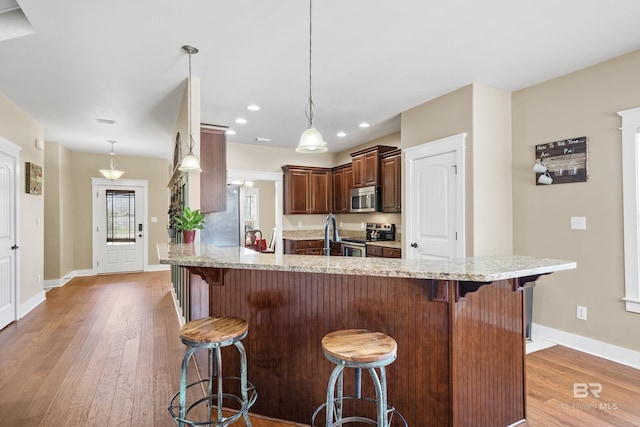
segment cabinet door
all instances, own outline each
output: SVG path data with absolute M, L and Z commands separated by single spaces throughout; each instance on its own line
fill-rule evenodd
M 309 213 L 309 185 L 310 187 L 309 171 L 300 169 L 288 169 L 285 171 L 284 182 L 284 201 L 285 205 L 284 210 L 284 214 L 304 214 Z
M 214 129 L 202 128 L 200 135 L 201 139 L 200 156 L 200 161 L 202 172 L 200 175 L 200 209 L 202 213 L 217 212 L 221 212 L 226 210 L 227 191 L 226 190 L 227 173 L 226 166 L 226 139 L 223 131 Z
M 375 246 L 367 245 L 366 249 L 366 253 L 367 257 L 382 257 L 383 255 L 383 248 L 378 246 Z
M 332 176 L 330 170 L 322 171 L 311 170 L 310 175 L 310 206 L 309 213 L 314 214 L 319 214 L 330 213 L 332 208 L 331 191 L 331 180 Z
M 395 157 L 383 158 L 380 163 L 381 167 L 382 199 L 382 212 L 401 212 L 401 160 L 400 156 L 393 156 Z
M 353 182 L 353 187 L 359 187 L 364 186 L 365 178 L 365 171 L 364 173 L 365 162 L 364 155 L 359 155 L 352 158 Z
M 344 213 L 348 210 L 348 206 L 345 205 L 345 201 L 346 201 L 344 193 L 345 186 L 344 181 L 345 169 L 339 169 L 332 172 L 333 177 L 333 213 Z
M 384 247 L 382 251 L 383 257 L 388 258 L 401 258 L 401 253 L 402 253 L 401 249 L 391 248 Z
M 349 167 L 345 169 L 344 178 L 344 198 L 345 212 L 348 213 L 350 212 L 351 199 L 350 194 L 351 189 L 354 187 L 353 168 Z
M 363 185 L 365 186 L 378 185 L 379 178 L 379 174 L 378 151 L 368 153 L 364 154 L 363 165 L 364 163 L 363 178 Z

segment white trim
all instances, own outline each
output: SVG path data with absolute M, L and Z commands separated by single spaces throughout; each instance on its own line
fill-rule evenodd
M 640 266 L 638 262 L 640 254 L 640 226 L 639 222 L 640 200 L 639 178 L 640 174 L 640 107 L 618 112 L 622 119 L 621 135 L 622 139 L 622 167 L 623 201 L 624 247 L 625 291 L 626 311 L 640 313 Z
M 227 170 L 227 180 L 228 182 L 234 179 L 245 179 L 254 180 L 275 181 L 275 187 L 276 201 L 275 205 L 276 233 L 276 242 L 282 242 L 283 220 L 283 172 L 266 172 L 239 170 Z M 275 245 L 275 254 L 283 254 L 283 244 L 281 243 Z
M 130 179 L 121 179 L 114 181 L 108 179 L 92 177 L 92 234 L 92 268 L 96 271 L 98 247 L 98 243 L 94 237 L 97 223 L 93 208 L 95 200 L 93 197 L 96 194 L 98 186 L 127 187 L 141 187 L 144 193 L 143 202 L 143 214 L 141 220 L 143 227 L 143 266 L 142 271 L 148 271 L 148 241 L 149 229 L 147 217 L 148 217 L 148 200 L 149 196 L 148 187 L 148 180 Z
M 55 279 L 49 279 L 44 281 L 44 289 L 47 290 L 57 287 L 61 287 L 65 285 L 72 279 L 76 277 L 93 276 L 97 275 L 96 270 L 87 269 L 89 270 L 74 270 L 68 273 L 61 278 Z
M 466 171 L 465 162 L 465 141 L 466 133 L 462 133 L 403 149 L 404 156 L 403 177 L 405 184 L 405 200 L 403 200 L 403 211 L 404 215 L 403 222 L 404 227 L 403 242 L 403 254 L 407 254 L 406 256 L 412 252 L 410 246 L 410 238 L 404 236 L 411 236 L 413 232 L 412 228 L 414 212 L 409 203 L 408 196 L 412 194 L 413 184 L 411 179 L 412 173 L 412 166 L 414 161 L 420 159 L 452 152 L 456 154 L 457 173 L 456 177 L 457 195 L 457 213 L 456 224 L 458 231 L 458 238 L 456 246 L 456 257 L 460 258 L 465 256 L 465 178 Z
M 534 340 L 538 337 L 557 344 L 599 357 L 637 369 L 640 369 L 640 352 L 595 340 L 574 334 L 533 323 L 532 326 L 532 334 Z
M 46 300 L 46 292 L 43 290 L 38 293 L 32 297 L 26 302 L 24 304 L 20 304 L 18 311 L 18 316 L 17 320 L 21 319 L 40 304 Z
M 170 265 L 162 264 L 154 264 L 156 265 L 151 265 L 147 266 L 146 272 L 154 272 L 165 271 L 169 271 L 171 266 Z
M 174 286 L 170 286 L 170 290 L 174 304 L 174 306 L 179 323 L 180 327 L 182 327 L 186 322 L 186 320 L 182 313 L 182 309 L 180 307 L 179 302 L 175 293 Z

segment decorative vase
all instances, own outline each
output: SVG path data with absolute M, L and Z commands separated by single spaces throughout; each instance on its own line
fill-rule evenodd
M 193 244 L 195 238 L 196 230 L 183 230 L 183 243 L 188 244 Z

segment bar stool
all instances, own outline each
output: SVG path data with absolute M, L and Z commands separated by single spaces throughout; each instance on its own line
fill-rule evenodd
M 180 333 L 181 340 L 188 347 L 182 363 L 180 385 L 180 390 L 172 398 L 168 409 L 178 426 L 226 426 L 234 422 L 243 416 L 247 427 L 252 427 L 247 412 L 257 399 L 257 392 L 254 385 L 247 380 L 247 369 L 246 352 L 241 341 L 248 334 L 248 324 L 245 320 L 233 317 L 224 316 L 203 318 L 191 321 L 182 326 Z M 187 385 L 187 375 L 188 363 L 194 352 L 202 347 L 208 349 L 208 377 Z M 222 376 L 222 365 L 221 348 L 234 345 L 240 354 L 240 377 Z M 207 415 L 206 420 L 197 421 L 188 419 L 192 410 L 205 404 Z M 240 382 L 240 396 L 223 391 L 223 380 Z M 187 404 L 187 390 L 200 385 L 204 396 Z M 223 414 L 223 404 L 225 400 L 234 402 L 240 405 L 240 409 L 224 410 L 230 414 L 227 418 Z M 217 410 L 216 418 L 212 420 L 212 410 L 215 406 Z M 217 389 L 213 388 L 216 381 Z M 207 390 L 203 390 L 206 384 Z
M 323 353 L 327 359 L 336 365 L 329 379 L 326 402 L 317 408 L 312 417 L 311 426 L 315 426 L 315 420 L 318 414 L 325 408 L 325 427 L 332 427 L 340 426 L 349 423 L 364 423 L 374 425 L 378 427 L 389 427 L 395 413 L 405 427 L 409 427 L 400 413 L 387 404 L 387 388 L 385 367 L 393 362 L 397 356 L 397 344 L 395 340 L 386 334 L 359 329 L 333 331 L 322 338 Z M 354 399 L 362 401 L 374 402 L 376 407 L 377 419 L 358 416 L 343 417 L 343 402 L 347 399 Z M 353 396 L 343 396 L 343 374 L 344 368 L 355 368 L 355 391 Z M 361 372 L 364 368 L 370 373 L 375 391 L 375 399 L 361 396 Z

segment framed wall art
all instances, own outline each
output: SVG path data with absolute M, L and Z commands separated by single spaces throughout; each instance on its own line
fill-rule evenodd
M 43 174 L 42 167 L 34 163 L 26 162 L 25 164 L 25 168 L 26 184 L 25 189 L 26 193 L 36 195 L 42 195 L 43 178 Z
M 551 142 L 535 146 L 535 155 L 537 163 L 542 163 L 547 170 L 543 173 L 536 173 L 536 185 L 545 184 L 558 184 L 565 183 L 586 182 L 588 178 L 587 161 L 587 136 Z M 550 178 L 545 182 L 541 182 L 540 175 L 543 174 Z

